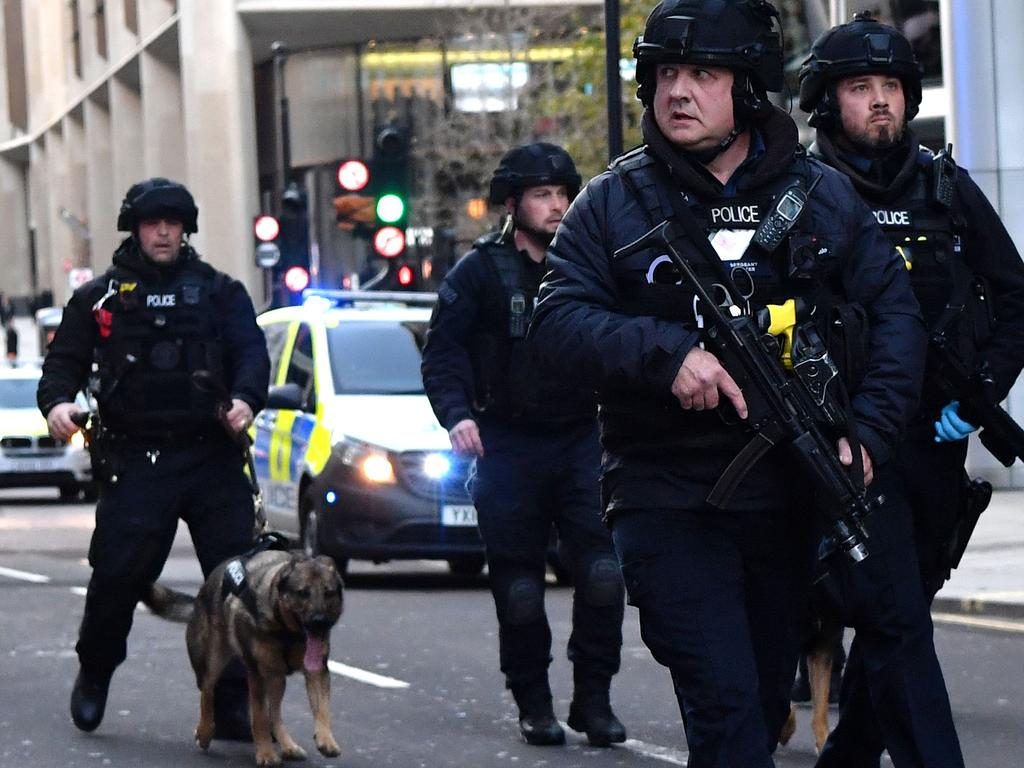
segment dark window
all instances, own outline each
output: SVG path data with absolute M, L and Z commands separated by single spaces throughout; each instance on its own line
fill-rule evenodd
M 21 31 L 23 22 L 21 0 L 9 0 L 3 4 L 3 15 L 8 103 L 9 117 L 11 124 L 25 132 L 28 128 L 28 97 L 25 76 L 24 38 Z
M 105 0 L 96 0 L 95 5 L 94 17 L 96 28 L 96 45 L 98 55 L 105 59 L 108 55 L 107 44 Z
M 328 342 L 332 375 L 336 391 L 340 394 L 422 394 L 424 390 L 420 371 L 421 351 L 426 330 L 426 323 L 383 321 L 353 321 L 340 323 L 328 331 Z
M 70 19 L 72 56 L 74 71 L 77 77 L 82 78 L 82 60 L 81 29 L 79 17 L 79 5 L 78 0 L 69 0 L 68 4 Z
M 284 345 L 287 339 L 288 323 L 284 322 L 276 322 L 263 327 L 264 334 L 271 366 L 269 380 L 271 385 L 276 383 Z
M 17 379 L 0 379 L 0 408 L 7 409 L 37 409 L 36 392 L 39 382 L 37 378 L 19 378 Z
M 316 407 L 312 336 L 310 327 L 306 324 L 300 324 L 296 334 L 295 340 L 286 376 L 286 383 L 293 383 L 298 384 L 303 393 L 304 410 L 310 412 L 314 411 Z
M 124 0 L 124 14 L 125 26 L 132 32 L 137 35 L 138 33 L 138 17 L 137 0 Z

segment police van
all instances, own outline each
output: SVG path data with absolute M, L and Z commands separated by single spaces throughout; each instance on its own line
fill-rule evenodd
M 446 430 L 437 422 L 424 391 L 420 370 L 421 352 L 435 294 L 326 291 L 306 291 L 303 305 L 270 310 L 257 318 L 265 334 L 272 366 L 267 406 L 255 419 L 253 455 L 270 526 L 298 538 L 307 552 L 331 555 L 343 571 L 349 560 L 445 559 L 454 573 L 475 574 L 484 567 L 484 550 L 476 526 L 476 512 L 464 486 L 470 462 L 453 454 Z

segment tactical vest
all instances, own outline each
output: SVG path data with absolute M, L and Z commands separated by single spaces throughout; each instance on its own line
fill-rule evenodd
M 488 306 L 489 317 L 474 337 L 474 355 L 477 390 L 474 409 L 483 416 L 552 424 L 565 423 L 594 417 L 596 410 L 595 400 L 566 385 L 561 377 L 543 369 L 526 337 L 536 303 L 539 286 L 533 284 L 524 266 L 524 255 L 502 240 L 498 233 L 492 233 L 473 243 L 500 284 L 500 296 Z
M 702 229 L 708 233 L 739 295 L 736 302 L 758 307 L 796 297 L 809 298 L 815 305 L 830 304 L 839 287 L 830 283 L 830 262 L 832 257 L 827 244 L 812 231 L 808 214 L 801 216 L 773 253 L 766 253 L 755 246 L 748 248 L 749 238 L 773 208 L 778 197 L 796 181 L 806 191 L 820 172 L 804 159 L 755 195 L 711 200 L 694 206 L 689 199 L 683 200 Z M 666 254 L 651 259 L 650 252 L 633 255 L 615 266 L 623 299 L 622 308 L 626 314 L 656 316 L 704 325 L 696 298 Z M 657 190 L 665 188 L 665 181 L 641 146 L 616 160 L 611 167 L 623 180 L 627 188 L 641 204 L 650 228 L 674 215 L 671 206 Z M 694 247 L 691 262 L 698 276 L 714 294 L 725 290 L 718 267 L 711 265 Z
M 881 205 L 868 201 L 880 226 L 889 237 L 907 264 L 912 285 L 928 327 L 933 330 L 942 320 L 945 308 L 951 303 L 966 298 L 965 289 L 972 279 L 964 261 L 965 224 L 959 213 L 947 203 L 937 200 L 933 191 L 932 154 L 921 148 L 918 159 L 918 170 L 904 194 L 891 204 Z
M 93 386 L 105 425 L 112 433 L 135 437 L 156 437 L 173 438 L 193 434 L 215 427 L 215 403 L 212 397 L 192 384 L 191 373 L 206 369 L 223 381 L 223 347 L 218 331 L 212 298 L 223 278 L 206 264 L 194 263 L 174 272 L 169 281 L 146 281 L 133 272 L 115 266 L 106 273 L 107 293 L 94 305 L 94 317 L 100 328 L 95 358 L 97 373 Z

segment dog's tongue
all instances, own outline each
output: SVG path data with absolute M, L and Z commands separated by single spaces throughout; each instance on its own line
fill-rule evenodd
M 325 657 L 324 641 L 322 637 L 306 631 L 306 646 L 304 660 L 304 666 L 307 671 L 312 672 L 316 672 L 324 669 Z

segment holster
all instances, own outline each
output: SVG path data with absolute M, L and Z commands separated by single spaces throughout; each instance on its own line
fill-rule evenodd
M 953 570 L 958 567 L 981 514 L 988 506 L 991 500 L 993 490 L 990 483 L 981 479 L 972 479 L 964 472 L 956 517 L 950 534 L 942 546 L 935 573 L 926 575 L 928 594 L 933 595 L 938 592 Z

